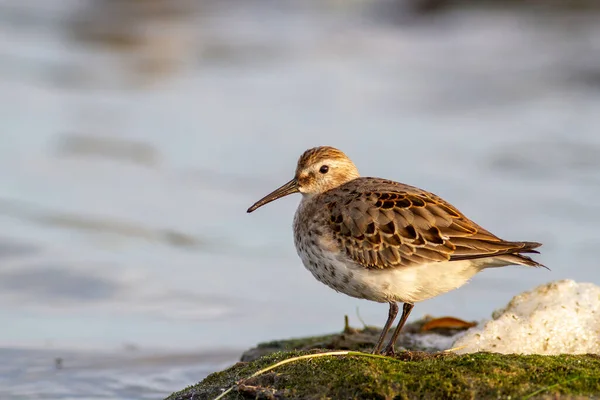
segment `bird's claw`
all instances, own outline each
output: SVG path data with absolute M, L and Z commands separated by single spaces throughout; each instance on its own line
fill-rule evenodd
M 396 355 L 395 351 L 394 346 L 389 346 L 391 347 L 386 347 L 382 353 L 382 355 L 389 356 L 389 357 L 393 357 Z

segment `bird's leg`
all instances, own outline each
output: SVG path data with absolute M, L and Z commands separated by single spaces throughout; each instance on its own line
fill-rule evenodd
M 403 311 L 399 322 L 393 334 L 391 339 L 388 344 L 384 350 L 383 354 L 391 356 L 395 355 L 394 345 L 406 321 L 414 306 L 414 304 L 408 303 L 404 303 L 403 307 Z
M 373 351 L 373 354 L 378 354 L 383 344 L 385 337 L 390 329 L 393 322 L 397 315 L 399 308 L 396 302 L 389 302 L 390 306 L 389 311 L 388 318 L 385 324 L 377 343 Z

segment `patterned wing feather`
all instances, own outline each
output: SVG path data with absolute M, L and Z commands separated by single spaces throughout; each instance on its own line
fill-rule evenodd
M 399 267 L 438 261 L 451 261 L 501 256 L 505 256 L 516 263 L 535 266 L 542 266 L 521 253 L 538 253 L 534 249 L 541 244 L 532 242 L 514 242 L 504 241 L 471 221 L 455 208 L 437 196 L 410 186 L 375 178 L 361 178 L 335 189 L 335 193 L 328 193 L 336 199 L 327 203 L 327 210 L 334 237 L 340 245 L 353 260 L 369 268 L 379 269 Z

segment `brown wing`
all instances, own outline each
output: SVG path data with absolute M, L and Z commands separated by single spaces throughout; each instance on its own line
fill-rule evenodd
M 362 178 L 336 189 L 339 195 L 338 200 L 327 204 L 333 234 L 338 243 L 353 260 L 369 268 L 391 268 L 426 263 L 434 261 L 448 261 L 472 259 L 506 255 L 512 262 L 527 265 L 542 265 L 519 253 L 538 253 L 533 249 L 541 244 L 530 242 L 508 242 L 497 237 L 468 219 L 454 207 L 435 195 L 410 186 L 374 178 Z

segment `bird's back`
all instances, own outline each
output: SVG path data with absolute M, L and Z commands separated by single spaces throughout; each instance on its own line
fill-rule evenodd
M 542 266 L 522 253 L 538 253 L 534 249 L 541 244 L 533 242 L 515 242 L 503 240 L 470 220 L 456 208 L 438 196 L 416 187 L 384 179 L 364 177 L 356 179 L 314 197 L 307 202 L 303 211 L 305 218 L 315 225 L 321 225 L 323 231 L 328 233 L 340 250 L 353 260 L 366 268 L 373 269 L 395 268 L 440 261 L 454 261 L 500 257 L 508 264 L 520 264 L 534 266 Z

